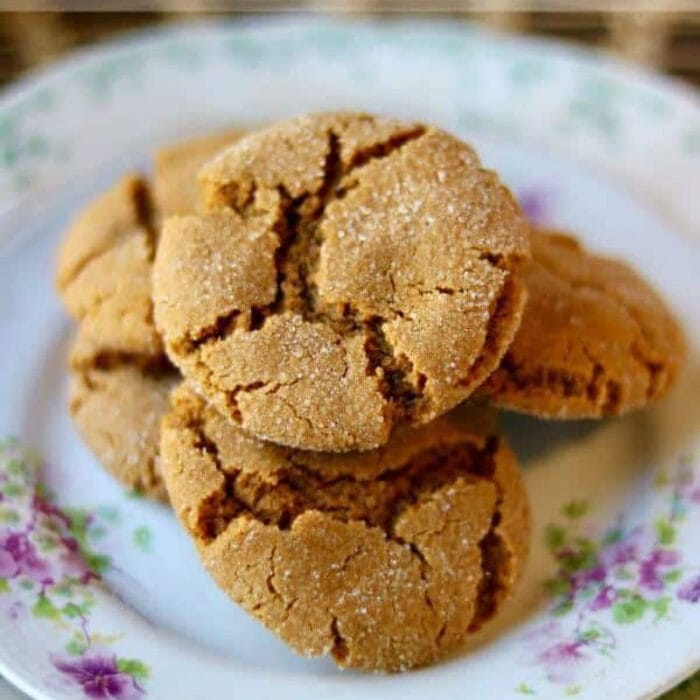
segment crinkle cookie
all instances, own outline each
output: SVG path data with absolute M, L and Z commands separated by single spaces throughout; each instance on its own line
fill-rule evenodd
M 513 454 L 484 417 L 452 412 L 416 429 L 400 428 L 385 447 L 372 452 L 336 454 L 297 451 L 256 440 L 237 428 L 184 384 L 173 392 L 173 410 L 163 421 L 161 448 L 163 474 L 174 510 L 195 542 L 207 571 L 228 595 L 301 654 L 312 656 L 330 653 L 338 665 L 369 670 L 396 671 L 427 664 L 454 649 L 496 611 L 517 582 L 527 556 L 530 528 L 528 501 Z
M 148 183 L 140 176 L 130 175 L 121 179 L 119 183 L 90 203 L 72 223 L 59 249 L 56 279 L 59 294 L 70 315 L 81 323 L 82 333 L 106 350 L 154 356 L 163 354 L 162 342 L 153 322 L 151 292 L 152 263 L 155 252 L 156 236 L 154 205 Z
M 231 420 L 258 437 L 298 448 L 335 451 L 372 448 L 386 443 L 393 425 L 425 423 L 460 403 L 495 369 L 518 327 L 525 296 L 517 271 L 528 255 L 528 231 L 514 199 L 493 173 L 484 169 L 471 148 L 436 128 L 355 114 L 323 114 L 298 118 L 249 135 L 208 163 L 200 174 L 208 210 L 198 216 L 174 217 L 165 221 L 154 270 L 155 317 L 173 363 Z
M 672 387 L 684 356 L 684 343 L 681 331 L 668 308 L 651 286 L 623 262 L 590 254 L 573 238 L 557 232 L 534 230 L 531 239 L 533 259 L 525 277 L 529 294 L 521 325 L 500 367 L 484 384 L 483 391 L 498 406 L 547 418 L 589 418 L 620 414 L 643 407 L 664 394 Z
M 69 406 L 73 419 L 85 443 L 105 468 L 124 486 L 155 500 L 167 501 L 167 494 L 160 474 L 159 457 L 160 422 L 168 407 L 169 392 L 180 379 L 179 374 L 164 357 L 160 359 L 134 356 L 128 357 L 99 352 L 92 342 L 78 334 L 70 353 L 71 375 Z
M 167 499 L 158 468 L 159 421 L 168 406 L 167 395 L 179 375 L 168 361 L 152 319 L 151 278 L 158 222 L 163 213 L 196 210 L 196 169 L 207 159 L 238 136 L 241 132 L 229 131 L 164 149 L 156 154 L 155 199 L 147 180 L 137 175 L 126 176 L 110 190 L 96 198 L 73 222 L 60 248 L 57 270 L 57 286 L 68 311 L 81 323 L 70 353 L 71 382 L 70 410 L 84 441 L 98 459 L 122 484 L 159 500 Z

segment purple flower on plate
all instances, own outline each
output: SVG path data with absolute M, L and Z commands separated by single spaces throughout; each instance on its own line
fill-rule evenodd
M 677 551 L 668 549 L 654 549 L 648 557 L 641 562 L 639 569 L 639 586 L 645 588 L 650 591 L 660 592 L 664 589 L 665 583 L 662 577 L 663 572 L 662 569 L 676 565 L 680 560 L 680 556 Z
M 77 579 L 84 583 L 88 582 L 92 578 L 99 578 L 88 567 L 80 551 L 78 541 L 72 537 L 61 537 L 61 542 L 63 549 L 59 559 L 62 575 L 68 577 Z
M 600 559 L 602 564 L 607 567 L 612 567 L 621 566 L 633 562 L 637 558 L 638 547 L 636 542 L 632 542 L 628 540 L 624 540 L 609 545 L 602 550 L 600 554 Z
M 10 579 L 24 574 L 41 585 L 49 585 L 53 582 L 48 564 L 38 556 L 35 546 L 29 539 L 26 533 L 8 531 L 0 535 L 0 577 Z
M 567 683 L 573 681 L 579 666 L 589 661 L 591 657 L 586 651 L 586 641 L 577 637 L 571 638 L 570 634 L 564 630 L 559 623 L 551 622 L 534 630 L 527 635 L 529 654 L 534 654 L 530 658 L 535 663 L 544 667 L 549 679 L 555 682 Z
M 616 592 L 612 586 L 609 585 L 602 588 L 591 601 L 589 608 L 592 611 L 604 610 L 610 608 L 614 603 L 616 599 Z
M 4 611 L 9 619 L 14 620 L 18 620 L 24 611 L 25 607 L 21 601 L 14 601 Z
M 677 592 L 677 597 L 682 600 L 693 603 L 697 603 L 700 602 L 700 574 L 685 581 L 679 588 Z
M 42 514 L 52 518 L 56 518 L 62 522 L 66 527 L 70 527 L 70 518 L 65 514 L 56 506 L 40 495 L 35 492 L 32 502 L 32 508 L 34 512 Z
M 572 576 L 571 583 L 574 593 L 585 588 L 592 583 L 600 583 L 606 580 L 607 573 L 606 568 L 600 565 L 596 565 L 591 568 L 582 571 Z
M 584 653 L 585 644 L 581 641 L 565 641 L 557 642 L 540 653 L 536 659 L 545 667 L 548 677 L 555 682 L 569 682 L 574 679 L 575 671 L 580 664 L 588 660 L 588 655 Z
M 87 698 L 113 700 L 136 700 L 144 695 L 143 690 L 131 675 L 118 669 L 116 656 L 94 654 L 82 656 L 75 660 L 52 660 L 54 666 L 60 671 L 82 686 L 84 694 Z

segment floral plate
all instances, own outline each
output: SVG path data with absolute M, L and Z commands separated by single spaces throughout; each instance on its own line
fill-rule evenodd
M 83 53 L 23 82 L 0 99 L 0 387 L 0 671 L 32 698 L 135 698 L 192 699 L 228 696 L 264 698 L 417 698 L 439 693 L 441 697 L 647 698 L 673 685 L 700 666 L 700 371 L 698 361 L 700 298 L 698 290 L 700 199 L 691 192 L 700 171 L 700 106 L 696 96 L 674 84 L 625 65 L 554 44 L 496 36 L 461 25 L 405 23 L 368 24 L 306 19 L 186 26 L 139 36 Z M 194 550 L 168 510 L 121 491 L 85 449 L 67 415 L 64 358 L 70 327 L 52 293 L 52 259 L 61 231 L 78 207 L 128 167 L 148 167 L 147 155 L 158 143 L 234 123 L 250 124 L 316 108 L 360 108 L 435 122 L 474 142 L 487 164 L 499 169 L 533 219 L 574 229 L 595 249 L 625 256 L 662 290 L 686 327 L 691 353 L 676 393 L 652 410 L 614 421 L 552 424 L 504 414 L 503 425 L 522 461 L 534 507 L 535 533 L 531 562 L 521 590 L 498 621 L 470 642 L 466 651 L 436 666 L 405 675 L 373 676 L 337 671 L 329 661 L 300 659 L 228 601 L 200 569 Z

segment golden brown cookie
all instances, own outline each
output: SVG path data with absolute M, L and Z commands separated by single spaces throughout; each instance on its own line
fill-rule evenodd
M 183 383 L 173 393 L 173 410 L 163 421 L 161 448 L 163 474 L 175 512 L 196 543 L 205 568 L 228 595 L 300 653 L 310 656 L 330 653 L 339 665 L 364 669 L 396 671 L 426 664 L 453 650 L 496 611 L 517 582 L 527 556 L 530 528 L 528 501 L 514 457 L 487 418 L 454 412 L 420 428 L 399 428 L 387 445 L 373 452 L 334 454 L 298 451 L 261 442 L 235 427 Z
M 651 286 L 623 262 L 590 254 L 575 239 L 560 233 L 535 229 L 531 238 L 533 260 L 525 276 L 529 294 L 521 325 L 500 367 L 484 384 L 482 390 L 494 403 L 502 407 L 547 418 L 582 418 L 621 414 L 644 406 L 667 392 L 673 384 L 684 356 L 684 345 L 682 333 L 668 308 Z
M 114 352 L 127 352 L 153 356 L 162 354 L 162 343 L 153 323 L 151 293 L 152 264 L 156 240 L 153 202 L 147 182 L 139 176 L 129 175 L 108 191 L 99 196 L 82 211 L 71 225 L 59 249 L 56 279 L 58 291 L 69 313 L 81 323 L 85 335 L 104 348 Z
M 76 219 L 68 231 L 60 249 L 57 270 L 57 286 L 67 309 L 81 323 L 70 353 L 71 381 L 70 410 L 85 442 L 99 460 L 122 484 L 159 500 L 167 499 L 158 468 L 159 422 L 168 405 L 167 394 L 180 375 L 168 362 L 152 320 L 151 276 L 158 221 L 163 212 L 196 210 L 196 169 L 207 159 L 241 134 L 232 130 L 158 151 L 155 157 L 154 197 L 146 179 L 133 175 L 125 177 L 115 186 L 92 202 Z
M 249 135 L 208 163 L 200 175 L 208 211 L 197 216 L 171 218 L 165 222 L 154 269 L 155 316 L 173 363 L 230 419 L 262 439 L 305 449 L 341 451 L 372 448 L 386 443 L 393 425 L 426 423 L 466 398 L 496 368 L 519 323 L 525 290 L 516 272 L 528 255 L 528 233 L 514 199 L 493 173 L 482 169 L 475 152 L 452 136 L 431 127 L 354 114 L 323 114 L 298 118 Z
M 160 421 L 168 407 L 168 394 L 179 378 L 179 373 L 164 360 L 160 362 L 152 360 L 139 362 L 138 358 L 100 354 L 90 340 L 78 335 L 71 351 L 71 377 L 69 407 L 73 418 L 84 441 L 103 466 L 123 485 L 148 497 L 167 502 L 167 495 L 160 474 L 159 455 Z

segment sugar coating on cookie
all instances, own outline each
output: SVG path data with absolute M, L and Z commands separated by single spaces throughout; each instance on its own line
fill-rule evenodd
M 289 446 L 332 451 L 373 448 L 386 442 L 394 425 L 426 423 L 464 400 L 496 367 L 519 323 L 525 293 L 516 271 L 528 255 L 528 234 L 516 203 L 494 174 L 482 168 L 474 151 L 450 135 L 430 127 L 355 114 L 323 114 L 298 118 L 249 135 L 208 163 L 200 174 L 207 210 L 200 215 L 166 219 L 154 269 L 155 316 L 171 359 L 224 414 L 256 436 Z
M 151 360 L 140 364 L 133 359 L 121 359 L 109 354 L 100 354 L 89 339 L 77 337 L 70 354 L 71 374 L 69 406 L 72 417 L 85 443 L 104 467 L 125 487 L 160 501 L 167 501 L 167 494 L 160 474 L 159 457 L 160 422 L 168 407 L 168 394 L 179 378 L 179 373 L 165 361 L 158 363 Z
M 294 450 L 259 441 L 237 428 L 184 384 L 173 391 L 173 410 L 163 421 L 161 448 L 163 474 L 174 510 L 197 546 L 204 565 L 219 586 L 233 599 L 301 654 L 312 656 L 330 654 L 339 665 L 369 670 L 397 671 L 426 664 L 450 652 L 495 613 L 518 580 L 527 555 L 530 527 L 527 497 L 512 453 L 485 418 L 459 414 L 444 415 L 428 426 L 398 429 L 387 445 L 373 452 L 331 454 Z
M 521 325 L 500 367 L 481 389 L 498 406 L 547 418 L 589 418 L 620 414 L 643 407 L 666 393 L 673 385 L 684 356 L 684 343 L 682 333 L 668 308 L 652 287 L 623 262 L 590 254 L 572 237 L 555 231 L 534 230 L 531 237 L 532 261 L 525 275 L 529 295 Z

